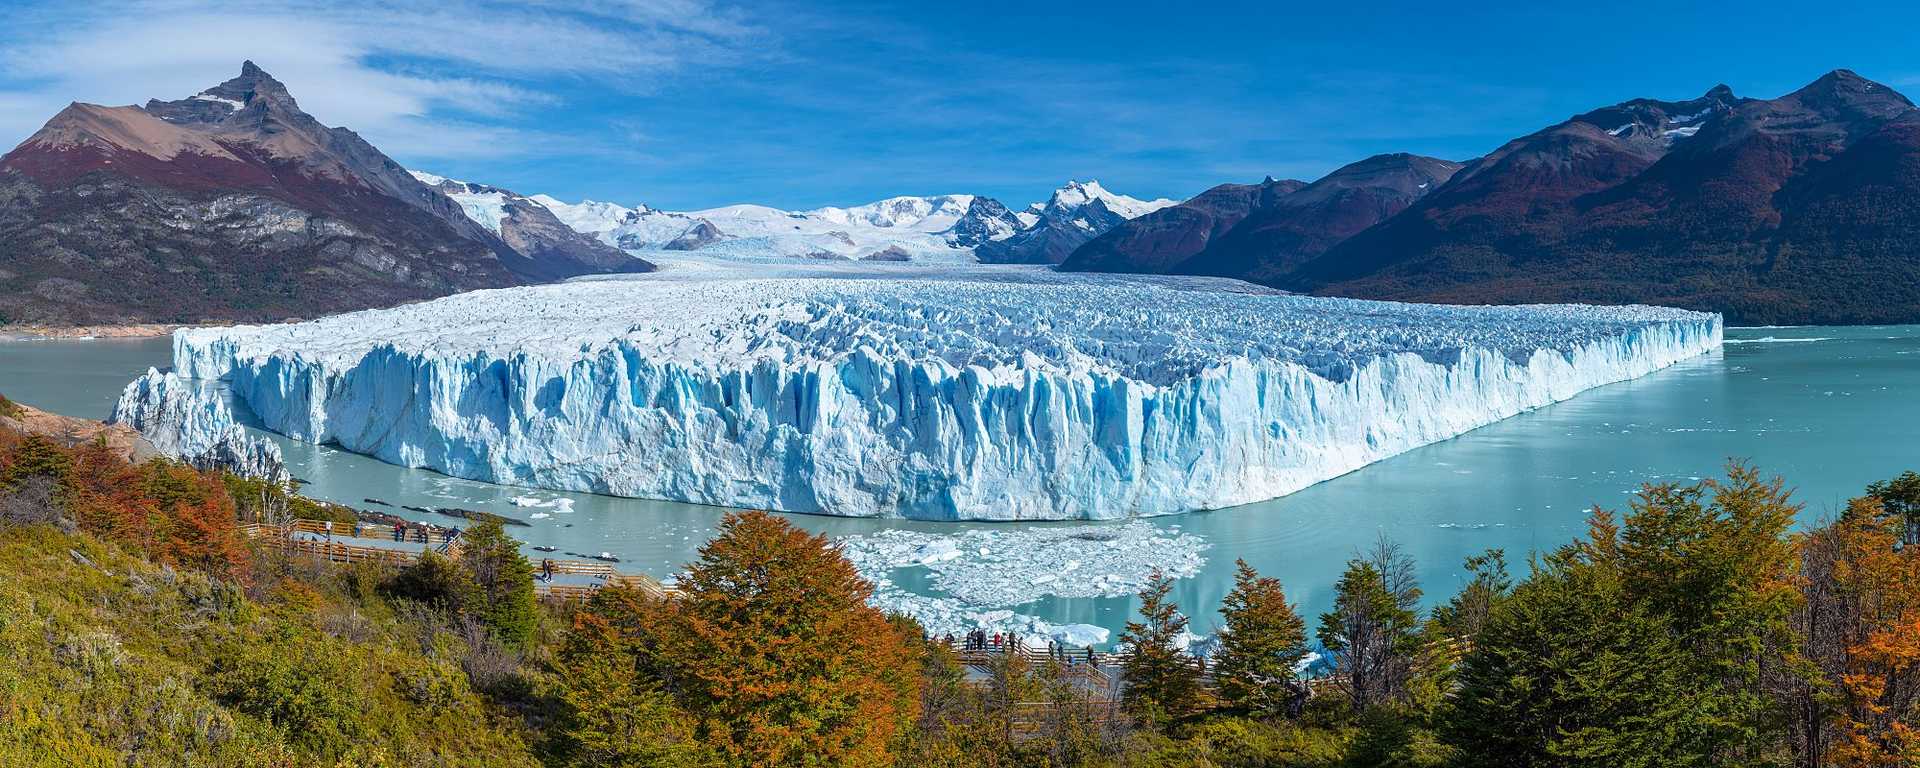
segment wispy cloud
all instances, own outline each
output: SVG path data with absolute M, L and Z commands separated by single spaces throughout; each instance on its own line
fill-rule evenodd
M 749 57 L 766 35 L 746 16 L 702 0 L 570 4 L 479 0 L 315 3 L 283 0 L 230 9 L 219 3 L 185 0 L 92 3 L 83 10 L 64 3 L 22 8 L 0 40 L 0 136 L 17 142 L 67 100 L 136 104 L 152 97 L 178 98 L 233 76 L 240 60 L 251 58 L 292 86 L 303 107 L 329 124 L 351 126 L 383 146 L 410 148 L 417 157 L 491 156 L 534 145 L 505 119 L 529 108 L 552 106 L 562 98 L 547 89 L 553 78 L 589 78 L 639 93 L 682 70 L 731 66 Z

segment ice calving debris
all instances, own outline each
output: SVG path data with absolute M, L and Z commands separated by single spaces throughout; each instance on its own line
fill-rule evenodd
M 1718 315 L 1645 307 L 1416 305 L 1282 295 L 1233 280 L 1070 274 L 977 265 L 938 270 L 843 264 L 820 268 L 691 260 L 665 262 L 659 274 L 477 292 L 295 324 L 182 330 L 173 339 L 176 370 L 196 379 L 221 379 L 273 431 L 459 477 L 540 488 L 823 514 L 950 520 L 1120 519 L 1223 507 L 1276 497 L 1404 451 L 1609 383 L 1636 377 L 1720 346 Z
M 1206 544 L 1202 538 L 1137 521 L 1120 525 L 968 530 L 950 534 L 896 529 L 838 539 L 844 554 L 864 578 L 877 585 L 873 603 L 882 609 L 912 616 L 934 635 L 959 634 L 977 628 L 1050 638 L 1076 646 L 1104 644 L 1108 630 L 1084 624 L 1054 624 L 1013 609 L 1047 597 L 1076 598 L 1117 597 L 1135 594 L 1156 570 L 1178 578 L 1195 576 L 1204 564 Z M 925 568 L 933 594 L 916 594 L 894 583 L 895 572 L 905 568 Z

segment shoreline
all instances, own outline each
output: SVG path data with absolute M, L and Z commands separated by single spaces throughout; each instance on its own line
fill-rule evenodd
M 144 323 L 140 324 L 121 324 L 70 326 L 8 325 L 0 326 L 0 341 L 39 340 L 55 339 L 68 340 L 158 338 L 171 335 L 177 329 L 196 326 L 177 324 Z

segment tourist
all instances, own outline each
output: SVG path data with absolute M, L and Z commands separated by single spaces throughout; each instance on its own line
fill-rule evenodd
M 550 558 L 542 560 L 542 580 L 550 583 L 553 581 L 554 573 L 554 562 Z
M 404 543 L 406 530 L 404 524 L 397 523 L 393 525 L 392 534 L 394 542 Z

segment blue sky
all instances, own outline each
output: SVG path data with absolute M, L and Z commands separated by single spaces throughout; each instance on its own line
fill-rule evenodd
M 67 101 L 127 103 L 188 95 L 231 76 L 248 57 L 280 77 L 320 120 L 356 129 L 405 164 L 521 191 L 686 209 L 749 201 L 793 209 L 858 203 L 897 194 L 979 193 L 1023 206 L 1069 178 L 1094 179 L 1134 197 L 1186 197 L 1216 183 L 1288 176 L 1308 179 L 1372 153 L 1404 150 L 1461 160 L 1579 111 L 1639 96 L 1685 99 L 1724 81 L 1742 95 L 1776 97 L 1838 66 L 1906 90 L 1920 89 L 1920 57 L 1911 44 L 1920 9 L 1899 5 L 1743 3 L 1736 14 L 1680 3 L 1547 5 L 1539 3 L 1043 3 L 976 0 L 962 3 L 623 1 L 576 3 L 476 0 L 307 2 L 279 0 L 236 6 L 192 0 L 66 3 L 0 1 L 0 143 L 17 143 Z

